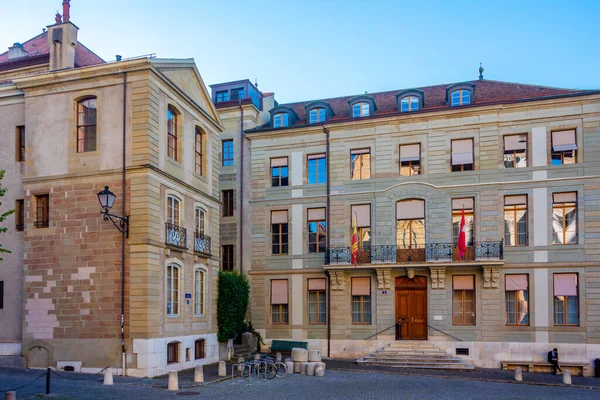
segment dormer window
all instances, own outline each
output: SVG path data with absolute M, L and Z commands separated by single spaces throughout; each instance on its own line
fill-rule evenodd
M 415 111 L 419 110 L 419 99 L 415 96 L 407 96 L 403 98 L 402 98 L 400 102 L 400 111 L 402 112 L 406 112 Z
M 273 126 L 274 128 L 285 127 L 289 126 L 289 114 L 285 113 L 278 113 L 273 116 Z
M 309 123 L 312 124 L 322 122 L 324 122 L 326 113 L 324 108 L 316 108 L 309 111 Z
M 424 95 L 423 91 L 416 89 L 408 89 L 397 93 L 396 96 L 398 108 L 398 111 L 403 112 L 409 112 L 421 110 L 423 107 L 423 101 Z
M 368 103 L 364 102 L 358 102 L 360 103 L 355 103 L 352 108 L 352 117 L 355 118 L 369 116 L 370 114 L 370 106 Z
M 457 90 L 453 92 L 452 91 L 451 100 L 451 105 L 453 106 L 466 105 L 471 103 L 471 98 L 470 91 L 466 90 Z

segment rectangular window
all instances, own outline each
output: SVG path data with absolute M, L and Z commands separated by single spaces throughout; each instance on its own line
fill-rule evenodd
M 327 236 L 326 225 L 326 208 L 307 209 L 308 223 L 308 237 L 309 253 L 325 253 L 326 249 L 326 240 Z
M 273 158 L 270 160 L 271 176 L 272 187 L 281 187 L 288 186 L 289 182 L 288 163 L 288 157 L 281 157 L 279 158 Z
M 326 279 L 308 279 L 309 313 L 309 323 L 314 324 L 326 324 Z
M 452 140 L 451 145 L 451 158 L 452 170 L 453 172 L 466 171 L 471 171 L 474 169 L 473 146 L 473 139 L 462 139 L 460 140 Z
M 465 219 L 466 239 L 467 246 L 472 246 L 474 242 L 474 198 L 463 198 L 461 199 L 452 199 L 452 224 L 453 246 L 455 247 L 458 243 L 458 239 L 460 232 L 460 228 L 462 217 L 462 211 L 464 210 Z
M 514 196 L 504 196 L 504 227 L 505 225 L 504 240 L 506 246 L 527 246 L 528 242 L 527 201 L 527 195 L 518 195 Z
M 194 355 L 196 360 L 205 358 L 206 357 L 205 352 L 205 339 L 198 339 L 196 340 L 195 341 L 195 351 Z
M 475 325 L 475 302 L 474 279 L 474 275 L 464 275 L 462 276 L 453 276 L 453 296 L 452 311 L 453 309 L 452 322 L 453 325 Z
M 179 316 L 179 294 L 180 284 L 179 286 L 180 272 L 179 268 L 175 265 L 167 265 L 167 274 L 166 291 L 167 293 L 166 310 L 168 316 Z
M 327 174 L 326 167 L 326 157 L 325 153 L 320 154 L 308 155 L 308 161 L 307 159 L 308 169 L 308 184 L 318 184 L 325 183 Z
M 203 132 L 198 128 L 196 128 L 195 139 L 195 172 L 203 177 L 204 173 L 203 168 L 204 148 L 204 140 L 205 136 Z
M 272 254 L 277 255 L 288 254 L 288 210 L 284 210 L 280 211 L 271 211 L 271 224 L 272 246 Z
M 4 293 L 4 281 L 0 281 L 0 309 L 3 309 Z
M 240 100 L 244 99 L 244 88 L 233 88 L 235 89 L 231 89 L 230 100 Z
M 288 309 L 288 279 L 282 279 L 280 280 L 271 280 L 271 295 L 272 317 L 272 324 L 278 324 L 287 325 L 289 320 Z
M 576 244 L 578 240 L 577 235 L 577 192 L 568 192 L 566 193 L 553 193 L 553 213 L 552 226 L 553 244 Z
M 178 342 L 167 343 L 167 364 L 178 363 L 179 361 L 179 347 L 180 343 Z
M 222 193 L 222 216 L 225 217 L 232 217 L 234 214 L 234 192 L 231 188 L 231 190 L 223 190 Z
M 576 139 L 576 132 L 573 128 L 573 130 L 558 131 L 552 132 L 551 136 L 552 144 L 552 154 L 551 152 L 552 165 L 571 164 L 576 163 L 577 148 Z
M 421 173 L 420 156 L 420 144 L 412 144 L 408 145 L 400 145 L 400 176 L 409 176 L 418 175 Z
M 528 274 L 520 274 L 518 275 L 505 275 L 505 290 L 506 306 L 505 325 L 529 325 L 528 298 Z
M 96 151 L 97 117 L 96 98 L 88 98 L 78 102 L 77 105 L 78 109 L 77 130 L 77 153 L 92 151 Z
M 216 102 L 230 101 L 229 100 L 229 92 L 226 90 L 222 91 L 220 91 L 216 92 Z
M 222 270 L 225 271 L 233 271 L 234 267 L 234 246 L 232 245 L 222 245 Z
M 575 326 L 579 324 L 578 289 L 578 274 L 554 274 L 554 325 L 573 325 Z
M 370 179 L 371 175 L 370 156 L 370 147 L 365 149 L 361 149 L 351 150 L 351 179 L 354 180 Z
M 16 220 L 16 231 L 23 231 L 24 229 L 24 200 L 20 199 L 22 200 L 16 200 L 15 218 Z
M 195 315 L 204 315 L 205 295 L 205 274 L 203 270 L 196 269 L 195 274 Z
M 352 307 L 352 324 L 371 324 L 371 298 L 370 277 L 363 277 L 361 278 L 352 278 L 351 283 Z
M 34 226 L 38 228 L 44 228 L 49 226 L 49 195 L 36 195 L 36 218 Z
M 351 230 L 350 237 L 352 237 L 354 220 L 356 217 L 356 225 L 358 238 L 359 250 L 359 260 L 361 257 L 361 250 L 369 250 L 371 245 L 370 228 L 371 207 L 369 203 L 365 205 L 351 205 L 351 211 L 350 228 Z
M 228 139 L 230 140 L 223 140 L 222 143 L 222 165 L 225 166 L 233 166 L 234 164 L 234 144 L 233 139 Z
M 425 202 L 422 200 L 404 200 L 396 202 L 397 234 L 397 249 L 417 249 L 425 247 Z
M 504 136 L 504 164 L 505 168 L 520 168 L 527 167 L 527 134 L 519 134 L 517 135 L 510 135 Z
M 16 161 L 19 162 L 25 161 L 25 126 L 18 126 L 16 129 Z

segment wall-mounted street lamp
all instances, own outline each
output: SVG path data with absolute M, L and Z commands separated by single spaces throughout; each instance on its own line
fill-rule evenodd
M 113 205 L 116 198 L 116 195 L 110 191 L 108 186 L 105 186 L 104 190 L 100 191 L 97 195 L 102 209 L 100 213 L 102 214 L 105 221 L 111 221 L 120 232 L 125 233 L 125 236 L 128 237 L 129 231 L 129 216 L 123 217 L 111 214 L 109 212 Z M 114 221 L 117 220 L 118 224 Z

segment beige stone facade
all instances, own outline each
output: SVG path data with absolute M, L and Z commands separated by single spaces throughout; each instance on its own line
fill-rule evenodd
M 93 372 L 109 366 L 121 373 L 137 376 L 151 376 L 218 361 L 216 313 L 220 221 L 219 172 L 221 123 L 192 58 L 183 60 L 144 58 L 55 70 L 52 50 L 45 71 L 29 74 L 17 67 L 11 77 L 5 63 L 3 73 L 10 81 L 0 87 L 0 131 L 7 146 L 2 148 L 2 169 L 7 169 L 8 207 L 18 198 L 24 201 L 24 232 L 15 232 L 15 219 L 9 221 L 6 245 L 14 252 L 4 262 L 14 274 L 0 277 L 10 286 L 10 329 L 0 328 L 0 342 L 17 343 L 28 367 L 71 366 L 77 370 Z M 106 185 L 118 197 L 110 213 L 129 216 L 129 235 L 125 242 L 124 349 L 121 345 L 121 234 L 110 221 L 103 220 L 97 195 Z M 94 147 L 83 150 L 77 145 L 82 123 L 80 101 L 94 98 Z M 15 162 L 15 128 L 26 126 L 25 161 Z M 71 22 L 48 27 L 70 30 Z M 125 169 L 125 184 L 123 188 L 123 161 Z M 127 149 L 123 160 L 123 141 Z M 125 209 L 120 205 L 124 195 Z
M 253 325 L 268 339 L 300 339 L 334 357 L 360 357 L 394 340 L 419 339 L 434 341 L 454 354 L 455 348 L 469 348 L 469 356 L 460 356 L 481 367 L 500 367 L 500 360 L 545 359 L 547 350 L 558 345 L 564 361 L 589 362 L 600 355 L 600 322 L 596 311 L 600 305 L 599 201 L 600 96 L 597 92 L 523 96 L 519 101 L 508 100 L 512 84 L 476 81 L 475 102 L 467 107 L 450 107 L 450 103 L 431 106 L 434 89 L 424 87 L 426 108 L 416 113 L 393 111 L 394 97 L 382 113 L 385 94 L 373 94 L 381 110 L 367 118 L 353 118 L 340 112 L 353 98 L 323 100 L 333 105 L 337 116 L 311 125 L 308 120 L 309 102 L 276 107 L 271 113 L 290 113 L 290 126 L 277 130 L 273 122 L 245 132 L 251 147 L 249 165 L 252 173 L 251 212 L 252 219 L 251 312 Z M 456 259 L 456 241 L 453 237 L 453 200 L 473 199 L 473 241 L 461 262 Z M 422 241 L 408 249 L 402 246 L 398 204 L 408 200 L 422 201 L 424 211 Z M 352 206 L 369 205 L 370 243 L 361 250 L 357 267 L 351 265 L 349 250 L 352 232 Z M 573 196 L 577 215 L 569 226 L 577 236 L 566 240 L 569 244 L 556 244 L 553 210 L 565 192 Z M 525 240 L 508 244 L 505 218 L 510 196 L 525 196 L 526 219 L 519 228 Z M 326 252 L 311 253 L 308 211 L 327 207 L 328 240 Z M 573 131 L 577 149 L 573 162 L 553 166 L 552 155 L 560 146 L 554 132 Z M 526 163 L 516 168 L 505 168 L 505 136 L 522 134 Z M 452 172 L 454 140 L 472 139 L 472 171 Z M 326 183 L 309 183 L 309 156 L 328 152 L 330 195 Z M 420 175 L 401 176 L 401 146 L 419 144 Z M 402 315 L 400 309 L 405 290 L 416 296 L 426 292 L 423 321 L 417 327 L 416 315 Z M 314 316 L 315 307 L 322 308 L 309 293 L 310 279 L 327 279 L 325 295 L 330 307 L 324 320 Z M 369 178 L 351 180 L 353 150 L 369 149 Z M 273 212 L 287 211 L 287 248 L 275 255 L 273 245 L 280 228 L 273 225 Z M 273 188 L 271 160 L 284 157 L 288 160 L 289 184 Z M 561 274 L 575 275 L 576 282 L 567 311 L 555 282 Z M 517 299 L 519 324 L 512 321 L 514 288 L 505 282 L 516 276 L 526 280 L 526 299 Z M 279 302 L 280 289 L 272 289 L 275 280 L 286 280 L 287 298 L 283 316 Z M 360 303 L 360 286 L 355 278 L 368 278 L 369 304 Z M 361 316 L 352 314 L 362 307 L 370 311 L 370 318 L 360 324 Z M 469 277 L 473 289 L 458 290 L 462 277 Z M 496 86 L 502 86 L 504 97 L 486 98 Z M 454 228 L 457 234 L 461 209 L 455 207 Z M 398 335 L 397 321 L 406 325 Z M 472 296 L 472 300 L 457 299 L 462 296 Z

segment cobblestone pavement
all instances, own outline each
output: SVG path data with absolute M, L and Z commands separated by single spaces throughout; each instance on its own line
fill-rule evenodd
M 278 399 L 342 399 L 346 400 L 363 399 L 523 399 L 559 399 L 570 398 L 583 400 L 600 398 L 600 390 L 566 387 L 504 383 L 425 376 L 412 376 L 375 372 L 365 372 L 326 370 L 326 377 L 320 378 L 293 374 L 281 379 L 256 382 L 248 385 L 246 380 L 226 381 L 190 388 L 181 388 L 178 397 L 187 392 L 196 392 L 185 398 L 200 399 Z M 166 399 L 175 397 L 176 393 L 165 390 L 157 380 L 115 377 L 115 384 L 111 386 L 102 386 L 100 376 L 77 374 L 63 375 L 70 379 L 52 377 L 52 398 L 59 400 L 150 399 Z M 4 395 L 3 391 L 10 387 L 24 384 L 40 375 L 44 371 L 34 370 L 27 371 L 10 369 L 0 369 L 0 400 Z M 17 399 L 39 399 L 38 394 L 44 391 L 45 381 L 43 377 L 32 385 L 17 391 Z

